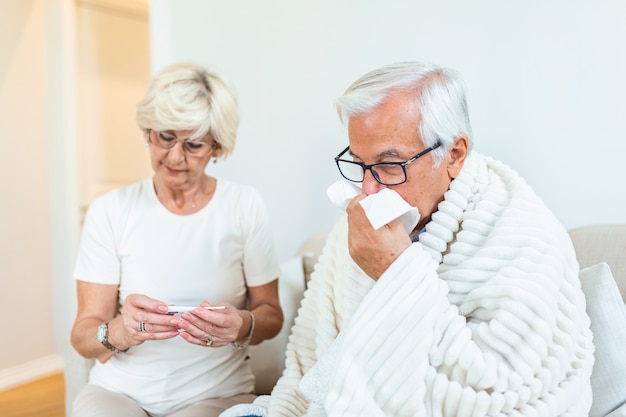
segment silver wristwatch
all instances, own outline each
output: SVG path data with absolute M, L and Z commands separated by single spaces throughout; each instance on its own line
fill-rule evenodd
M 121 350 L 109 343 L 108 338 L 108 323 L 110 322 L 106 322 L 99 326 L 97 334 L 98 340 L 101 343 L 108 349 L 113 352 L 118 353 L 123 353 L 129 350 Z

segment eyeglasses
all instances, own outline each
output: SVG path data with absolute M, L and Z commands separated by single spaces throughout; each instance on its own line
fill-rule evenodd
M 148 135 L 148 139 L 151 144 L 163 149 L 171 149 L 175 146 L 177 142 L 181 142 L 185 154 L 192 157 L 200 157 L 208 155 L 215 146 L 215 143 L 208 144 L 210 143 L 199 141 L 193 141 L 185 139 L 178 139 L 172 134 L 164 132 L 158 132 L 153 130 L 149 130 Z
M 385 162 L 369 165 L 353 161 L 342 159 L 340 158 L 349 150 L 349 146 L 344 149 L 340 154 L 335 157 L 335 161 L 342 176 L 347 180 L 358 183 L 363 182 L 365 172 L 369 169 L 376 181 L 383 185 L 391 186 L 401 184 L 407 181 L 406 167 L 428 153 L 442 145 L 440 140 L 437 143 L 417 154 L 405 162 Z

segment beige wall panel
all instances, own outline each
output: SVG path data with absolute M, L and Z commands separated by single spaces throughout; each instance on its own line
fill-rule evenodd
M 78 142 L 80 194 L 81 204 L 85 207 L 98 195 L 104 192 L 138 180 L 151 174 L 148 154 L 144 144 L 143 137 L 135 122 L 135 105 L 142 97 L 150 77 L 149 42 L 149 32 L 147 10 L 143 15 L 115 7 L 109 8 L 89 2 L 79 2 L 77 6 L 78 104 Z
M 4 318 L 0 322 L 0 371 L 52 354 L 54 350 L 52 316 L 50 236 L 50 219 L 48 153 L 48 129 L 45 67 L 46 63 L 43 1 L 2 1 L 0 19 L 3 34 L 0 38 L 0 120 L 3 150 L 0 154 L 0 269 L 0 315 Z

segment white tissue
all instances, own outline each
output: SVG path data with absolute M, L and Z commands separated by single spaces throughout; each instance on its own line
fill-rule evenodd
M 337 182 L 330 185 L 327 190 L 327 194 L 331 201 L 335 205 L 343 210 L 345 210 L 350 201 L 357 195 L 358 195 L 362 192 L 360 187 L 359 187 L 354 183 L 343 180 Z
M 369 195 L 359 202 L 375 230 L 399 217 L 407 232 L 411 233 L 417 224 L 420 216 L 417 208 L 411 206 L 394 190 L 388 188 L 384 188 L 377 193 Z M 352 199 L 357 195 L 361 193 L 361 189 L 354 184 L 345 180 L 341 180 L 328 187 L 327 194 L 330 199 L 335 205 L 344 210 Z

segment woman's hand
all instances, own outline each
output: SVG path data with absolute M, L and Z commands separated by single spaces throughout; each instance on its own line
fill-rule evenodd
M 244 330 L 249 330 L 251 325 L 249 315 L 244 311 L 239 310 L 231 304 L 225 303 L 214 304 L 224 306 L 226 309 L 210 310 L 203 308 L 212 305 L 205 301 L 199 307 L 192 311 L 181 313 L 178 327 L 181 329 L 180 336 L 190 343 L 203 346 L 218 347 L 223 347 L 240 338 L 240 333 L 248 334 Z
M 208 310 L 204 308 L 212 305 L 205 300 L 199 307 L 190 312 L 185 312 L 172 320 L 179 320 L 178 325 L 181 337 L 190 343 L 207 347 L 223 347 L 232 342 L 254 345 L 277 335 L 280 331 L 283 324 L 283 315 L 278 296 L 278 278 L 262 285 L 247 287 L 248 298 L 247 303 L 250 313 L 245 310 L 241 310 L 226 302 L 220 302 L 213 305 L 226 307 L 225 309 L 213 310 Z M 252 317 L 251 312 L 254 316 L 255 320 L 253 332 L 252 331 Z
M 362 207 L 359 203 L 367 195 L 361 194 L 353 199 L 348 205 L 346 209 L 348 216 L 348 243 L 350 256 L 360 268 L 372 279 L 377 280 L 397 258 L 403 251 L 411 245 L 411 240 L 400 220 L 396 219 L 377 230 L 373 228 Z
M 162 340 L 171 338 L 178 335 L 178 321 L 167 313 L 167 305 L 162 302 L 144 295 L 138 294 L 132 294 L 127 296 L 121 310 L 122 325 L 115 328 L 118 332 L 110 334 L 114 340 L 122 340 L 123 344 L 119 342 L 124 348 L 138 345 L 147 340 Z M 116 331 L 110 328 L 110 333 Z
M 167 314 L 167 304 L 140 294 L 131 294 L 126 299 L 120 316 L 118 313 L 118 297 L 119 287 L 115 285 L 100 284 L 82 281 L 77 281 L 77 291 L 78 307 L 77 316 L 71 332 L 71 341 L 74 348 L 83 356 L 89 358 L 97 358 L 100 362 L 105 362 L 114 354 L 99 342 L 96 336 L 99 326 L 108 321 L 108 342 L 117 349 L 124 351 L 147 340 L 167 339 L 178 335 L 177 321 L 173 321 L 173 317 Z M 144 323 L 142 333 L 140 323 Z

